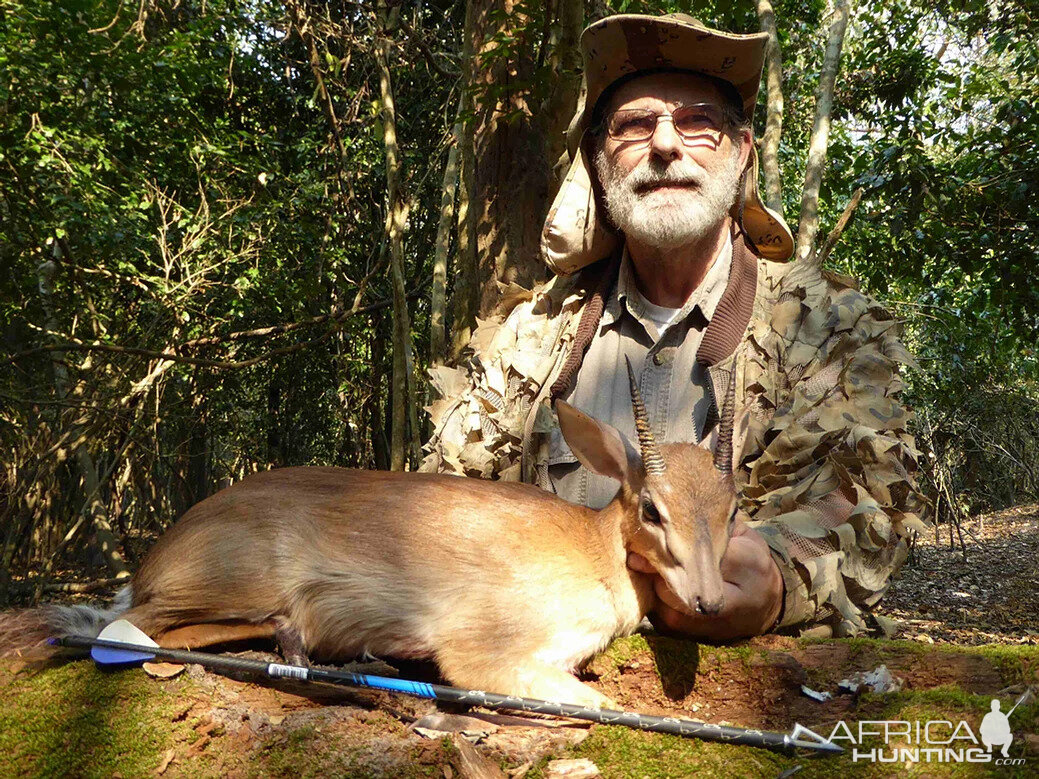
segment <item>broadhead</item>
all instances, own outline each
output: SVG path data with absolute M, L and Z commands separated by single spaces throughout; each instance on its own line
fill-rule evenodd
M 844 752 L 844 748 L 796 722 L 791 733 L 783 738 L 787 746 L 794 749 L 806 749 L 833 754 L 839 754 Z M 808 740 L 802 737 L 809 736 Z

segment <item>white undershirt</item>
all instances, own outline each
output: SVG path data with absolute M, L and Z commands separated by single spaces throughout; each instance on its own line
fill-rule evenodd
M 657 338 L 660 338 L 681 313 L 682 307 L 675 308 L 660 306 L 653 303 L 646 299 L 636 287 L 630 294 L 637 296 L 639 304 L 642 308 L 643 315 L 657 327 Z

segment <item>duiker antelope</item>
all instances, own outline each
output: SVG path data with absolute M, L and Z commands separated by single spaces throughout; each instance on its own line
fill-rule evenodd
M 531 485 L 418 473 L 373 472 L 323 467 L 288 468 L 253 475 L 192 507 L 156 544 L 133 579 L 131 608 L 121 615 L 167 647 L 189 648 L 260 635 L 275 637 L 293 659 L 347 659 L 361 654 L 434 659 L 451 685 L 588 705 L 608 705 L 608 700 L 571 674 L 615 637 L 632 632 L 655 601 L 650 577 L 625 566 L 629 551 L 646 557 L 690 611 L 717 612 L 723 600 L 719 563 L 727 547 L 736 502 L 724 445 L 717 470 L 708 451 L 691 444 L 656 444 L 629 365 L 639 453 L 614 429 L 559 401 L 556 409 L 564 437 L 585 467 L 618 480 L 621 486 L 614 500 L 599 512 L 564 501 Z M 98 623 L 115 618 L 110 611 Z

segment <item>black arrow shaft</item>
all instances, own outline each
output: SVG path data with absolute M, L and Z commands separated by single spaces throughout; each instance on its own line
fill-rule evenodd
M 195 651 L 170 649 L 78 636 L 64 636 L 50 641 L 61 646 L 84 648 L 95 646 L 127 650 L 182 663 L 192 663 L 220 670 L 244 671 L 261 674 L 271 678 L 287 678 L 359 688 L 368 688 L 425 698 L 496 709 L 504 709 L 569 717 L 604 724 L 617 725 L 649 731 L 761 748 L 790 750 L 796 746 L 825 751 L 842 751 L 834 745 L 797 741 L 782 733 L 718 725 L 682 718 L 664 717 L 604 709 L 594 709 L 571 704 L 467 690 L 448 686 L 319 668 L 278 664 Z

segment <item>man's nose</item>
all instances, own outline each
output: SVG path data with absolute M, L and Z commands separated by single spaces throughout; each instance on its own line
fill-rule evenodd
M 659 157 L 662 161 L 669 162 L 676 160 L 681 156 L 684 141 L 675 128 L 673 118 L 665 115 L 659 118 L 650 141 L 650 150 L 652 155 Z

